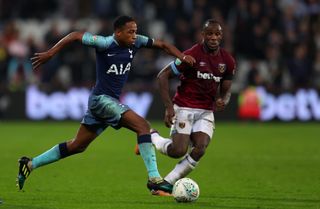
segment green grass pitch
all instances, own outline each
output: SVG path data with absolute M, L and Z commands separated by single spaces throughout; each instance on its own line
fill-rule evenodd
M 35 170 L 26 182 L 23 193 L 15 188 L 15 178 L 18 170 L 17 163 L 18 158 L 23 155 L 34 156 L 41 153 L 56 144 L 73 137 L 79 125 L 72 122 L 0 122 L 0 209 L 130 209 L 210 208 L 223 209 L 302 209 L 307 208 L 320 209 L 320 123 L 225 123 L 217 121 L 215 137 L 208 149 L 206 154 L 196 169 L 189 177 L 195 180 L 200 185 L 200 197 L 197 202 L 189 204 L 177 203 L 170 197 L 160 197 L 150 195 L 146 187 L 146 171 L 141 158 L 134 155 L 133 150 L 136 140 L 135 134 L 127 130 L 123 129 L 116 131 L 110 128 L 97 138 L 85 152 Z M 164 176 L 170 171 L 178 160 L 171 159 L 158 153 L 158 164 L 160 172 Z M 161 122 L 153 122 L 153 127 L 158 129 L 162 135 L 168 136 L 168 131 Z

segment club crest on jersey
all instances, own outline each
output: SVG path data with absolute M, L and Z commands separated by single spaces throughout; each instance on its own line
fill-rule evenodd
M 133 51 L 133 50 L 128 49 L 128 50 L 130 54 L 130 58 L 132 59 L 133 57 L 133 53 L 132 55 Z
M 185 128 L 185 123 L 183 122 L 179 122 L 178 125 L 181 129 Z
M 226 68 L 226 64 L 219 64 L 218 67 L 219 72 L 221 73 L 225 72 Z

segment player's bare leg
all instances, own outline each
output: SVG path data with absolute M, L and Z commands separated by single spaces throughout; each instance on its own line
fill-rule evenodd
M 32 170 L 45 165 L 50 164 L 59 160 L 66 157 L 74 154 L 83 152 L 88 146 L 97 136 L 97 134 L 86 127 L 85 125 L 81 124 L 75 138 L 67 142 L 59 143 L 61 144 L 56 145 L 49 150 L 39 155 L 32 159 L 27 157 L 23 157 L 19 159 L 19 169 L 17 179 L 17 185 L 21 191 L 23 187 L 25 181 L 30 174 Z
M 131 110 L 129 110 L 123 114 L 120 122 L 121 126 L 125 127 L 137 133 L 137 140 L 140 154 L 144 162 L 148 172 L 148 179 L 147 186 L 151 193 L 155 195 L 163 195 L 161 194 L 170 195 L 164 193 L 171 193 L 171 187 L 167 188 L 164 180 L 160 175 L 158 171 L 156 160 L 156 156 L 154 148 L 151 142 L 151 137 L 149 132 L 150 130 L 150 126 L 148 122 L 144 119 Z
M 184 134 L 173 134 L 171 143 L 167 143 L 163 148 L 164 152 L 166 152 L 168 156 L 172 157 L 173 158 L 179 158 L 184 156 L 187 152 L 189 147 L 190 141 L 190 135 Z
M 66 145 L 67 147 L 68 155 L 71 155 L 79 153 L 84 152 L 89 145 L 97 136 L 96 132 L 92 130 L 91 130 L 85 125 L 81 124 L 76 136 L 73 140 L 68 141 Z
M 156 148 L 162 153 L 174 158 L 178 158 L 184 156 L 188 150 L 190 139 L 189 135 L 181 134 L 174 134 L 173 139 L 174 140 L 164 138 L 160 136 L 158 132 L 152 129 L 151 133 L 152 137 L 152 141 Z M 172 193 L 173 183 L 168 182 L 165 178 L 163 182 L 162 181 L 162 186 L 166 188 L 169 193 Z M 169 195 L 155 192 L 154 195 L 167 196 Z
M 198 161 L 203 157 L 208 146 L 210 142 L 211 141 L 209 136 L 206 134 L 202 132 L 196 132 L 191 134 L 191 141 L 193 145 L 193 148 L 191 152 L 190 151 L 190 156 L 196 161 Z
M 207 147 L 210 141 L 210 139 L 208 135 L 202 132 L 194 132 L 196 133 L 192 133 L 190 137 L 193 145 L 192 150 L 192 151 L 183 158 L 175 167 L 165 178 L 166 181 L 173 185 L 176 181 L 186 176 L 197 166 L 198 162 L 204 154 Z

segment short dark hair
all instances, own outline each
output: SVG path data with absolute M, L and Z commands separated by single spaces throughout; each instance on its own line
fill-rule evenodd
M 208 21 L 207 19 L 203 25 L 202 30 L 203 30 L 207 27 L 209 26 L 207 25 L 214 24 L 219 24 L 220 26 L 220 22 L 218 20 L 214 19 L 208 19 Z
M 129 16 L 127 16 L 123 15 L 125 16 L 120 16 L 115 19 L 113 24 L 114 30 L 118 29 L 124 26 L 127 22 L 130 22 L 134 21 L 135 23 L 135 19 Z

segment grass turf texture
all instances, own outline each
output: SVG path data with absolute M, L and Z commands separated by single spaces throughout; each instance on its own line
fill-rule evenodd
M 226 123 L 218 122 L 215 136 L 199 166 L 189 177 L 195 180 L 200 185 L 200 197 L 197 202 L 189 204 L 177 203 L 170 197 L 159 197 L 150 195 L 145 185 L 147 180 L 145 167 L 141 158 L 134 155 L 133 150 L 136 140 L 135 134 L 124 129 L 116 131 L 110 128 L 97 138 L 85 152 L 38 169 L 33 172 L 25 184 L 24 192 L 18 192 L 15 186 L 15 178 L 18 170 L 17 161 L 21 155 L 34 156 L 65 140 L 73 137 L 78 127 L 78 123 L 58 122 L 53 123 L 45 122 L 34 123 L 22 122 L 0 122 L 0 152 L 1 157 L 0 172 L 0 209 L 98 209 L 115 208 L 119 209 L 182 208 L 193 208 L 246 209 L 257 208 L 276 209 L 287 209 L 320 208 L 320 146 L 319 123 L 289 123 L 285 124 L 277 123 Z M 177 161 L 157 153 L 159 171 L 164 176 L 171 170 Z M 168 131 L 161 123 L 153 122 L 153 127 L 158 129 L 162 135 L 168 135 Z

